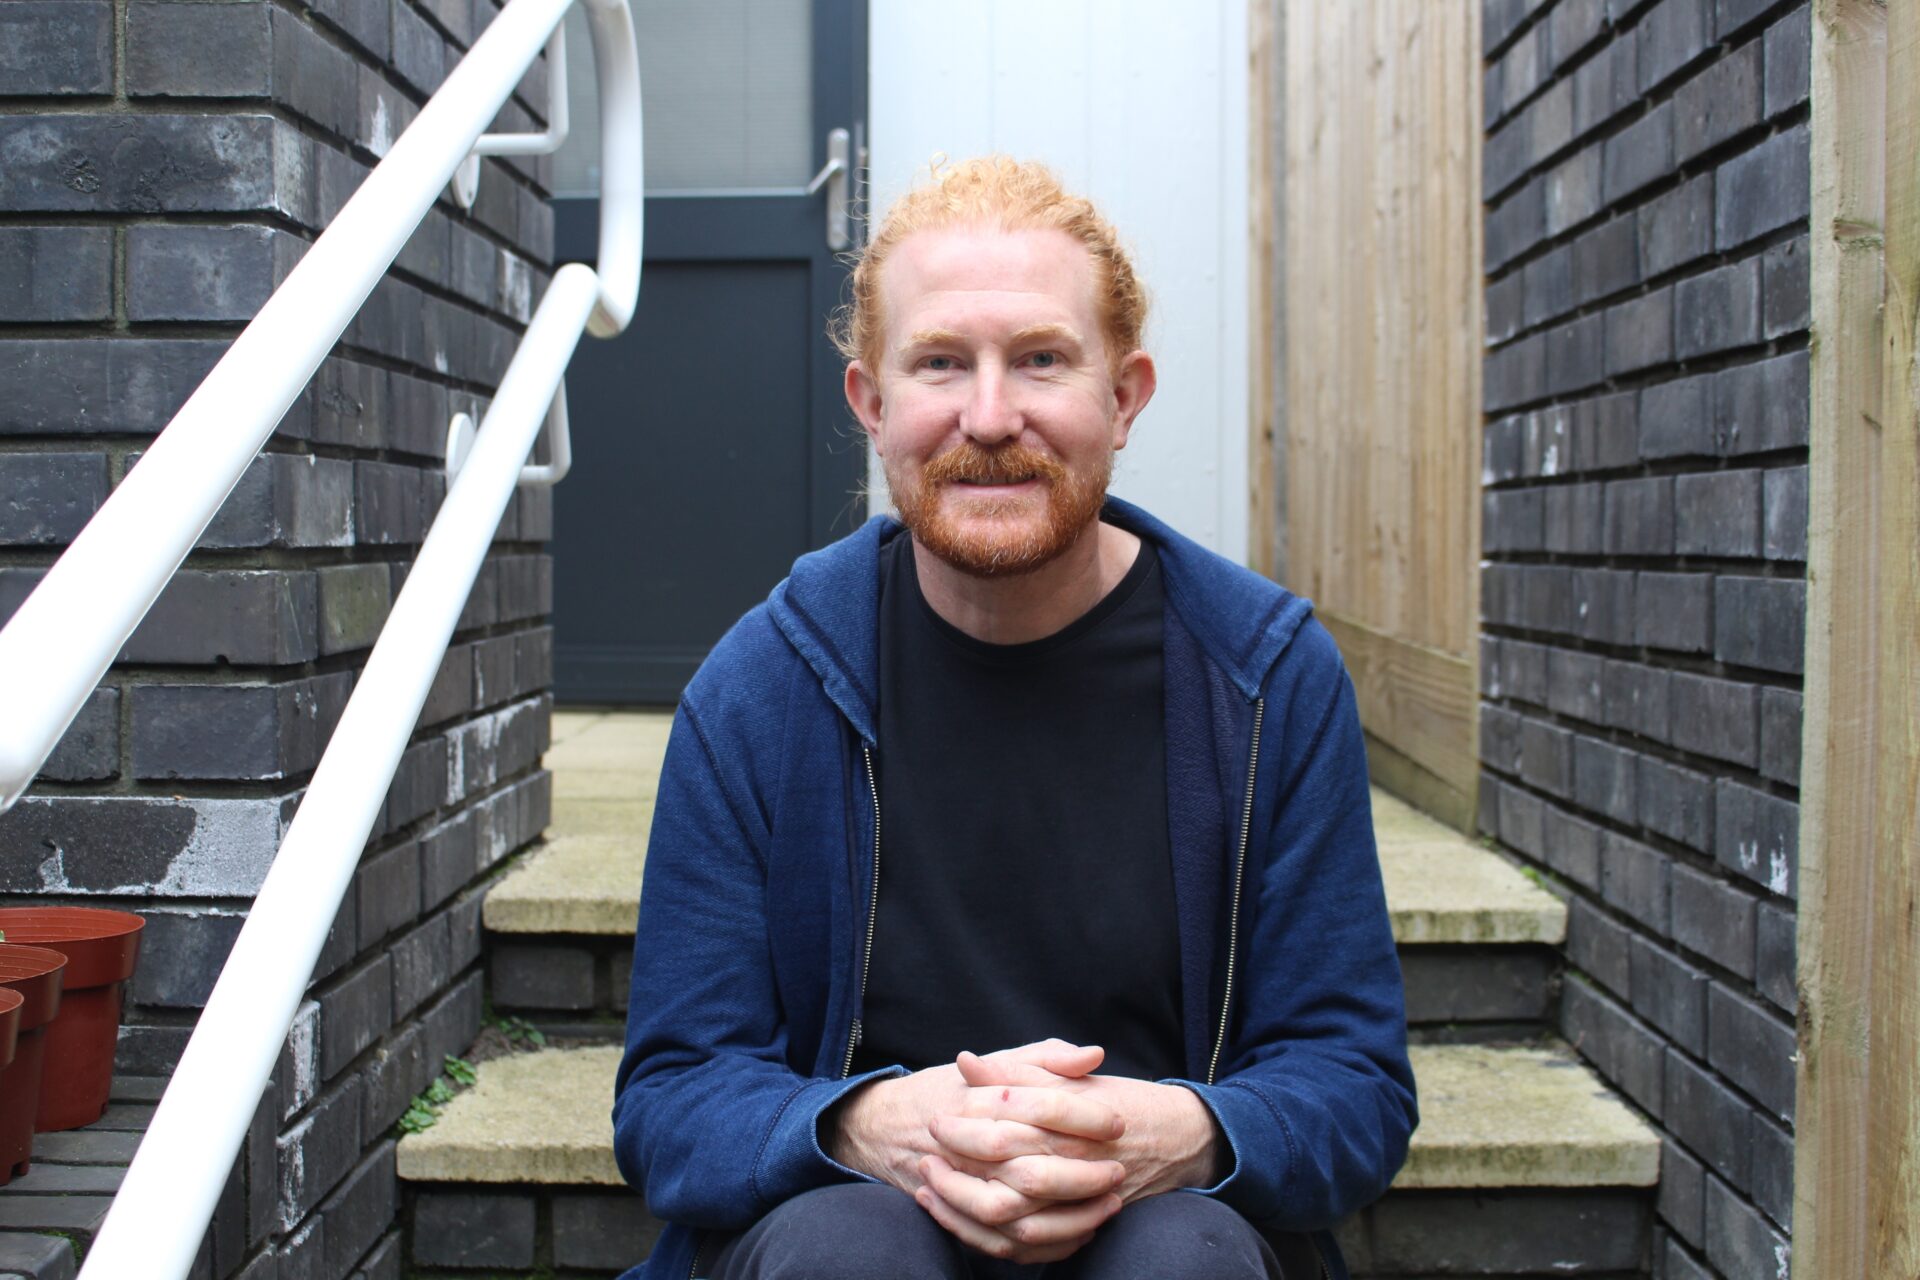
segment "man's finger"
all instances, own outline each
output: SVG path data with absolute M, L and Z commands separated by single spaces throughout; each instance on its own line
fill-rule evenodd
M 1014 1120 L 1057 1132 L 1099 1141 L 1113 1141 L 1125 1132 L 1125 1122 L 1111 1107 L 1091 1097 L 1061 1089 L 1030 1086 L 994 1086 L 969 1089 L 960 1114 L 982 1118 Z
M 1009 1062 L 1038 1067 L 1058 1076 L 1076 1078 L 1093 1073 L 1104 1060 L 1104 1049 L 1096 1045 L 1081 1046 L 1055 1038 L 996 1052 L 985 1056 L 986 1061 Z
M 1113 1160 L 1085 1160 L 1046 1155 L 1023 1156 L 1000 1162 L 975 1159 L 944 1148 L 941 1155 L 956 1169 L 975 1178 L 996 1180 L 1027 1197 L 1048 1201 L 1071 1201 L 1088 1199 L 1120 1188 L 1125 1178 L 1125 1167 Z
M 982 1178 L 960 1171 L 939 1156 L 929 1155 L 921 1160 L 920 1171 L 925 1182 L 948 1204 L 976 1222 L 999 1228 L 1048 1206 L 1050 1201 L 1027 1196 L 994 1178 Z
M 1082 1161 L 1109 1161 L 1113 1153 L 1108 1144 L 1052 1131 L 1022 1122 L 959 1115 L 943 1114 L 933 1117 L 929 1124 L 929 1132 L 942 1147 L 977 1161 L 1000 1163 L 1026 1156 L 1053 1156 Z
M 972 1220 L 947 1203 L 930 1186 L 922 1186 L 915 1194 L 915 1201 L 944 1229 L 971 1249 L 993 1258 L 1024 1264 L 1049 1263 L 1066 1258 L 1090 1241 L 1093 1233 L 1089 1230 L 1077 1236 L 1041 1245 L 1027 1245 L 1005 1233 Z

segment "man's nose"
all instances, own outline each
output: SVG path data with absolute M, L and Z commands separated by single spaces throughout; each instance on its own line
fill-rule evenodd
M 978 368 L 970 396 L 962 414 L 961 429 L 970 438 L 989 445 L 1017 437 L 1023 429 L 1023 418 L 1014 399 L 1006 370 L 991 362 L 982 361 Z

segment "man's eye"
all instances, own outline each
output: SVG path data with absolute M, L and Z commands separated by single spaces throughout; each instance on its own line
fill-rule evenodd
M 951 356 L 936 355 L 927 357 L 924 363 L 924 367 L 931 371 L 945 372 L 953 370 L 957 365 Z
M 1051 352 L 1037 352 L 1029 357 L 1029 362 L 1036 368 L 1049 368 L 1056 367 L 1059 362 L 1058 354 Z

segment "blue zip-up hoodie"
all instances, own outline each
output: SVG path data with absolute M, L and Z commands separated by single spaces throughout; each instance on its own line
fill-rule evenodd
M 690 683 L 676 715 L 659 784 L 638 923 L 625 1054 L 615 1083 L 615 1159 L 667 1227 L 649 1259 L 621 1280 L 687 1280 L 702 1231 L 739 1231 L 799 1192 L 862 1177 L 829 1158 L 819 1142 L 819 1118 L 851 1089 L 900 1069 L 846 1077 L 861 1005 L 875 878 L 886 856 L 871 769 L 887 745 L 877 741 L 879 549 L 902 528 L 879 516 L 849 537 L 797 561 L 790 577 L 727 634 Z M 1202 548 L 1131 505 L 1110 498 L 1103 517 L 1155 545 L 1164 571 L 1167 801 L 1181 957 L 1186 1079 L 1215 1115 L 1233 1153 L 1230 1175 L 1201 1194 L 1220 1198 L 1265 1232 L 1311 1232 L 1332 1276 L 1346 1275 L 1327 1227 L 1380 1196 L 1402 1163 L 1416 1118 L 1401 982 L 1372 833 L 1367 777 L 1353 691 L 1333 642 L 1304 600 Z

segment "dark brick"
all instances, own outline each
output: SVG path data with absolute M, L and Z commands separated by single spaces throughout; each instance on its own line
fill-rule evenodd
M 383 954 L 319 997 L 321 1008 L 321 1078 L 331 1080 L 392 1026 L 391 979 L 391 958 Z
M 1567 731 L 1537 720 L 1525 719 L 1520 723 L 1519 740 L 1519 759 L 1521 776 L 1530 784 L 1564 799 L 1572 792 L 1572 735 Z
M 1663 936 L 1669 933 L 1669 901 L 1672 860 L 1664 853 L 1614 833 L 1608 833 L 1602 843 L 1601 892 L 1607 902 L 1633 919 L 1642 927 Z M 1638 983 L 1631 986 L 1637 995 Z
M 422 867 L 422 910 L 431 911 L 470 882 L 478 871 L 477 850 L 471 812 L 463 811 L 459 815 L 428 830 L 420 836 Z
M 329 1280 L 325 1271 L 325 1225 L 323 1217 L 316 1215 L 278 1245 L 276 1251 L 276 1280 Z
M 1500 839 L 1516 850 L 1543 861 L 1545 856 L 1544 817 L 1545 806 L 1540 797 L 1521 788 L 1502 784 L 1498 791 L 1499 831 Z
M 548 625 L 517 633 L 515 645 L 514 684 L 512 696 L 517 698 L 552 687 L 553 681 L 552 669 L 554 629 Z
M 111 0 L 13 0 L 0 6 L 0 77 L 0 93 L 10 96 L 106 95 L 112 92 L 113 17 Z
M 1546 375 L 1546 345 L 1544 335 L 1534 335 L 1495 351 L 1488 358 L 1485 368 L 1484 396 L 1486 410 L 1495 411 L 1540 398 L 1545 395 Z
M 153 434 L 163 428 L 225 350 L 225 341 L 181 340 L 0 339 L 0 435 Z
M 1707 993 L 1710 982 L 1706 974 L 1672 955 L 1648 939 L 1636 936 L 1632 941 L 1631 968 L 1632 1003 L 1635 1011 L 1666 1033 L 1676 1044 L 1697 1056 L 1704 1056 L 1707 1049 Z
M 1799 692 L 1768 687 L 1761 692 L 1759 769 L 1764 777 L 1797 786 L 1800 774 L 1802 697 Z
M 1810 255 L 1807 240 L 1803 237 L 1785 241 L 1768 248 L 1762 256 L 1762 335 L 1769 339 L 1808 329 L 1810 322 Z
M 254 0 L 217 7 L 136 0 L 127 7 L 127 88 L 131 96 L 227 97 L 268 97 L 273 91 L 272 6 Z
M 1549 652 L 1548 706 L 1558 713 L 1595 723 L 1603 723 L 1603 672 L 1605 660 L 1599 656 L 1567 650 L 1556 649 Z
M 390 785 L 387 800 L 387 819 L 390 830 L 402 827 L 431 812 L 447 800 L 447 744 L 445 738 L 434 738 L 414 745 L 406 751 Z
M 314 768 L 342 713 L 351 691 L 351 673 L 340 673 L 281 684 L 135 685 L 129 690 L 130 764 L 136 777 L 151 779 L 271 780 L 303 773 Z
M 1556 236 L 1596 216 L 1602 208 L 1603 157 L 1601 147 L 1597 144 L 1582 149 L 1549 170 L 1544 176 L 1545 228 L 1547 236 Z
M 1629 555 L 1671 555 L 1675 547 L 1674 481 L 1670 476 L 1608 482 L 1605 496 L 1605 546 L 1610 553 Z
M 437 915 L 395 942 L 391 948 L 394 1017 L 401 1020 L 447 985 L 452 973 L 447 916 Z
M 1561 1028 L 1567 1039 L 1621 1090 L 1656 1117 L 1660 1114 L 1663 1100 L 1664 1050 L 1659 1037 L 1617 1003 L 1582 979 L 1571 976 L 1563 988 Z
M 1721 865 L 1777 894 L 1792 897 L 1796 891 L 1798 805 L 1723 777 L 1715 782 L 1715 858 Z
M 112 231 L 104 227 L 50 227 L 0 226 L 0 315 L 12 322 L 92 322 L 111 318 Z M 4 48 L 10 29 L 6 19 L 12 6 L 0 6 L 0 49 Z M 0 67 L 17 67 L 0 51 Z M 31 6 L 35 0 L 16 0 L 16 4 Z
M 28 1280 L 73 1280 L 76 1275 L 73 1244 L 64 1236 L 17 1232 L 0 1232 L 0 1275 L 24 1277 Z M 6 24 L 0 20 L 0 40 L 4 40 L 7 30 Z
M 1806 102 L 1810 94 L 1812 20 L 1808 7 L 1802 5 L 1768 27 L 1765 34 L 1764 110 L 1769 117 L 1791 110 Z
M 351 1280 L 403 1280 L 404 1268 L 404 1249 L 401 1235 L 396 1231 L 388 1235 L 367 1255 L 359 1269 L 354 1274 Z
M 1713 247 L 1713 226 L 1714 191 L 1712 175 L 1700 175 L 1657 197 L 1640 208 L 1637 215 L 1640 273 L 1650 279 L 1709 253 Z
M 1774 136 L 1722 164 L 1715 172 L 1716 192 L 1715 245 L 1722 251 L 1733 249 L 1777 228 L 1803 221 L 1808 217 L 1810 197 L 1810 139 L 1807 125 L 1802 124 Z
M 1629 288 L 1639 281 L 1636 219 L 1629 217 L 1617 217 L 1582 236 L 1571 245 L 1573 291 L 1576 301 L 1583 305 Z
M 1524 322 L 1529 328 L 1571 311 L 1575 302 L 1572 280 L 1572 256 L 1570 247 L 1562 247 L 1530 262 L 1523 268 L 1524 294 Z
M 1793 1026 L 1760 1006 L 1716 985 L 1708 995 L 1710 1064 L 1784 1121 L 1792 1118 L 1795 1098 L 1796 1040 Z
M 619 1271 L 649 1254 L 661 1228 L 637 1195 L 630 1192 L 615 1194 L 555 1195 L 552 1206 L 555 1264 L 560 1267 Z
M 1723 1177 L 1742 1189 L 1749 1184 L 1751 1166 L 1750 1105 L 1734 1091 L 1683 1054 L 1669 1050 L 1665 1074 L 1663 1122 L 1674 1135 Z
M 1757 766 L 1760 752 L 1759 687 L 1750 684 L 1675 671 L 1671 683 L 1672 744 L 1682 749 L 1717 759 L 1732 761 L 1752 767 Z
M 1523 254 L 1545 236 L 1546 220 L 1544 180 L 1536 178 L 1510 194 L 1488 215 L 1484 231 L 1485 268 L 1491 273 Z
M 1604 486 L 1598 483 L 1551 487 L 1544 492 L 1543 537 L 1544 549 L 1553 552 L 1579 554 L 1599 554 L 1604 548 L 1605 511 Z
M 1678 1235 L 1697 1247 L 1704 1239 L 1704 1167 L 1670 1137 L 1662 1141 L 1658 1202 L 1659 1215 Z
M 491 954 L 491 990 L 494 1001 L 501 1006 L 561 1010 L 591 1010 L 594 1006 L 593 955 L 583 947 L 545 944 L 502 943 Z
M 1632 642 L 1635 589 L 1634 575 L 1630 572 L 1609 570 L 1577 570 L 1572 574 L 1571 601 L 1578 622 L 1576 630 L 1584 638 L 1602 643 L 1627 644 Z
M 422 726 L 437 725 L 473 710 L 475 645 L 457 645 L 450 648 L 444 656 L 429 691 L 418 722 Z
M 279 1137 L 280 1224 L 284 1231 L 300 1224 L 358 1162 L 361 1150 L 361 1080 L 354 1075 L 322 1097 L 307 1114 Z
M 1708 1177 L 1705 1209 L 1706 1253 L 1715 1268 L 1724 1275 L 1746 1277 L 1780 1277 L 1791 1273 L 1791 1244 L 1768 1224 L 1761 1215 L 1718 1179 Z
M 1809 381 L 1808 353 L 1801 351 L 1767 360 L 1733 366 L 1714 375 L 1713 410 L 1715 437 L 1719 450 L 1730 455 L 1804 446 L 1808 441 Z
M 392 1225 L 399 1205 L 394 1142 L 389 1141 L 378 1144 L 321 1209 L 327 1224 L 325 1248 L 326 1269 L 329 1275 L 345 1276 Z
M 1715 579 L 1715 622 L 1713 651 L 1716 657 L 1728 664 L 1799 674 L 1804 664 L 1806 584 L 1803 580 L 1723 576 Z
M 1680 87 L 1675 96 L 1674 159 L 1683 164 L 1759 123 L 1762 116 L 1762 72 L 1761 43 L 1755 40 L 1711 64 Z
M 1559 1195 L 1540 1195 L 1511 1191 L 1440 1191 L 1388 1198 L 1365 1212 L 1364 1228 L 1371 1264 L 1364 1275 L 1422 1276 L 1470 1274 L 1527 1276 L 1556 1274 L 1553 1262 L 1576 1256 L 1597 1273 L 1634 1273 L 1649 1246 L 1650 1206 L 1645 1200 L 1586 1190 L 1558 1189 Z
M 391 577 L 387 564 L 373 563 L 323 567 L 316 571 L 320 629 L 319 648 L 324 655 L 371 647 L 391 610 Z
M 1759 259 L 1751 258 L 1680 281 L 1675 287 L 1675 355 L 1683 361 L 1759 342 L 1761 334 L 1760 279 Z
M 1758 469 L 1683 475 L 1675 479 L 1676 530 L 1674 550 L 1681 555 L 1747 558 L 1759 556 L 1761 548 L 1762 474 Z
M 58 742 L 38 776 L 53 781 L 78 782 L 107 780 L 118 776 L 120 739 L 119 724 L 120 691 L 112 687 L 103 687 L 93 691 Z
M 0 118 L 0 207 L 22 212 L 275 212 L 301 222 L 310 221 L 313 210 L 305 160 L 312 146 L 291 127 L 265 115 L 132 115 L 38 114 Z
M 448 963 L 452 971 L 461 972 L 480 958 L 483 949 L 481 925 L 485 894 L 477 892 L 457 900 L 446 914 L 448 926 Z
M 1796 921 L 1792 912 L 1764 902 L 1757 907 L 1755 975 L 1757 989 L 1767 999 L 1790 1014 L 1797 1011 L 1797 976 Z
M 1564 473 L 1571 464 L 1572 453 L 1567 433 L 1569 425 L 1568 415 L 1562 407 L 1552 406 L 1530 412 L 1524 416 L 1522 438 L 1522 473 L 1530 477 L 1553 477 Z
M 1648 12 L 1635 29 L 1638 40 L 1641 93 L 1646 94 L 1701 54 L 1712 43 L 1713 23 L 1712 0 L 1664 0 Z
M 352 465 L 346 461 L 319 458 L 311 454 L 263 453 L 251 462 L 196 546 L 217 549 L 339 547 L 352 542 Z
M 1552 64 L 1556 67 L 1564 65 L 1581 52 L 1601 35 L 1606 23 L 1604 0 L 1563 0 L 1549 12 L 1545 21 Z
M 178 910 L 151 907 L 141 913 L 146 921 L 132 989 L 133 1000 L 146 1007 L 202 1009 L 246 919 L 245 911 L 215 907 Z
M 1618 203 L 1666 175 L 1673 168 L 1673 104 L 1664 102 L 1606 140 L 1604 152 L 1604 193 L 1607 205 Z M 1640 57 L 1644 76 L 1647 54 L 1643 44 Z M 1688 3 L 1692 0 L 1669 0 L 1669 3 Z
M 1601 834 L 1598 828 L 1556 807 L 1549 805 L 1544 808 L 1542 818 L 1542 847 L 1536 854 L 1558 873 L 1589 889 L 1598 890 L 1601 882 Z
M 1507 696 L 1537 705 L 1546 705 L 1548 655 L 1550 650 L 1545 646 L 1514 640 L 1502 644 L 1502 686 Z
M 126 232 L 128 318 L 135 321 L 249 322 L 305 253 L 306 242 L 282 229 L 250 225 L 216 226 L 157 224 L 132 225 Z M 169 2 L 159 7 L 169 10 L 207 8 L 211 6 L 183 6 Z M 244 10 L 256 7 L 243 3 L 226 8 Z
M 1609 470 L 1632 465 L 1637 461 L 1637 395 L 1631 391 L 1602 397 L 1584 399 L 1571 406 L 1569 427 L 1575 469 L 1583 471 Z
M 527 1194 L 459 1192 L 422 1188 L 413 1203 L 412 1261 L 426 1266 L 529 1268 L 533 1263 L 535 1220 L 534 1200 Z
M 1718 37 L 1723 40 L 1732 37 L 1748 24 L 1775 6 L 1778 0 L 1713 0 L 1713 7 L 1717 9 L 1715 27 Z
M 1566 948 L 1569 961 L 1588 976 L 1624 999 L 1630 992 L 1630 933 L 1627 928 L 1613 921 L 1583 897 L 1576 896 L 1570 901 Z
M 367 950 L 393 932 L 414 922 L 420 914 L 420 856 L 417 842 L 409 841 L 382 853 L 365 858 L 356 874 L 354 888 L 358 899 L 357 914 L 359 950 Z
M 1485 293 L 1485 340 L 1490 343 L 1505 342 L 1522 328 L 1524 299 L 1522 273 L 1513 272 L 1488 287 Z
M 396 4 L 393 11 L 393 66 L 407 85 L 421 95 L 429 95 L 437 89 L 447 72 L 447 49 L 441 37 L 409 4 Z
M 1643 572 L 1637 575 L 1637 614 L 1634 634 L 1636 642 L 1650 647 L 1683 652 L 1705 652 L 1712 646 L 1715 605 L 1715 578 L 1705 574 Z
M 426 1033 L 421 1025 L 416 1023 L 402 1028 L 371 1053 L 362 1075 L 364 1108 L 363 1131 L 370 1136 L 387 1132 L 407 1110 L 413 1098 L 427 1087 L 440 1072 L 442 1059 L 429 1057 Z
M 1617 376 L 1673 360 L 1672 289 L 1663 288 L 1615 305 L 1605 312 L 1606 338 L 1606 366 L 1608 374 Z
M 1547 388 L 1551 393 L 1559 394 L 1587 387 L 1601 380 L 1605 373 L 1603 350 L 1605 317 L 1595 314 L 1556 327 L 1545 334 L 1547 345 Z
M 421 486 L 422 472 L 414 467 L 362 460 L 355 463 L 355 520 L 357 540 L 366 544 L 418 543 L 423 540 L 427 526 Z
M 1531 162 L 1537 164 L 1564 150 L 1573 138 L 1573 97 L 1571 81 L 1561 80 L 1551 85 L 1528 107 L 1524 120 L 1530 135 Z
M 1644 456 L 1651 459 L 1693 455 L 1711 455 L 1717 451 L 1711 400 L 1713 375 L 1703 375 L 1671 381 L 1644 388 L 1639 397 L 1639 447 Z
M 1638 63 L 1636 42 L 1629 38 L 1612 41 L 1574 71 L 1572 79 L 1574 90 L 1574 124 L 1576 136 L 1581 136 L 1606 123 L 1637 100 Z
M 1482 182 L 1483 198 L 1489 199 L 1506 190 L 1526 172 L 1532 157 L 1532 136 L 1528 120 L 1523 116 L 1512 120 L 1486 137 L 1482 152 L 1483 172 Z
M 1632 662 L 1608 660 L 1603 675 L 1603 695 L 1606 724 L 1658 740 L 1665 740 L 1669 730 L 1670 678 L 1666 671 Z
M 1712 778 L 1671 765 L 1648 756 L 1642 756 L 1638 782 L 1639 822 L 1649 830 L 1704 852 L 1711 852 L 1714 821 L 1714 802 Z
M 1805 465 L 1767 470 L 1764 483 L 1763 547 L 1766 558 L 1802 561 L 1807 559 L 1808 471 Z
M 229 662 L 238 665 L 278 665 L 311 660 L 318 652 L 316 589 L 311 574 L 286 570 L 180 571 L 173 577 L 124 648 L 121 660 L 145 663 L 191 663 Z
M 95 453 L 52 452 L 28 454 L 0 454 L 0 545 L 63 545 L 71 541 L 104 502 L 109 485 L 106 455 Z
M 1752 1166 L 1749 1190 L 1755 1203 L 1784 1230 L 1791 1232 L 1793 1200 L 1793 1134 L 1756 1113 L 1751 1119 L 1752 1133 Z
M 508 635 L 478 642 L 474 647 L 473 679 L 471 695 L 474 706 L 481 708 L 494 706 L 515 696 L 514 662 L 519 636 Z M 1520 517 L 1521 535 L 1525 536 L 1526 517 L 1523 512 Z
M 1722 880 L 1702 874 L 1684 866 L 1677 866 L 1673 873 L 1671 906 L 1674 941 L 1743 977 L 1752 977 L 1755 952 L 1755 897 Z

